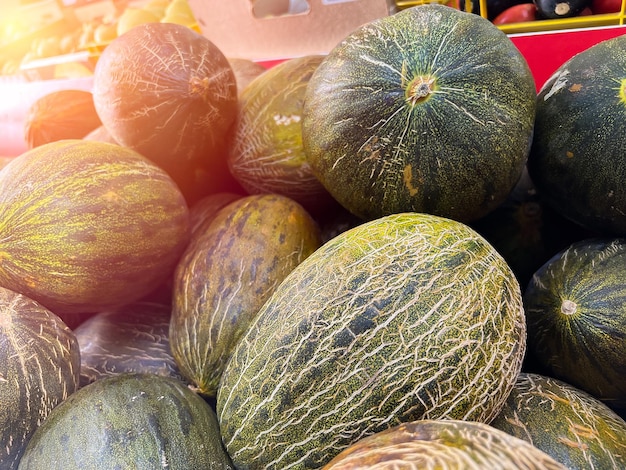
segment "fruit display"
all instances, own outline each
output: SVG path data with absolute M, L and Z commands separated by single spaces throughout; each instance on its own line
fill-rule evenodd
M 329 50 L 271 60 L 227 57 L 203 26 L 203 0 L 76 0 L 75 14 L 87 5 L 102 12 L 96 22 L 72 23 L 74 40 L 56 44 L 56 63 L 70 50 L 94 63 L 83 84 L 48 96 L 23 117 L 0 115 L 0 142 L 15 129 L 32 143 L 22 153 L 0 156 L 0 470 L 58 469 L 311 470 L 425 468 L 616 469 L 626 468 L 626 402 L 623 376 L 626 338 L 622 218 L 626 210 L 621 191 L 626 34 L 569 57 L 542 88 L 523 50 L 497 18 L 513 8 L 529 8 L 512 0 L 486 0 L 498 15 L 438 2 L 404 7 L 356 28 Z M 58 80 L 29 74 L 40 61 L 32 60 L 0 90 L 7 98 L 27 80 L 41 86 Z M 282 25 L 338 3 L 357 6 L 358 2 L 310 2 L 311 10 L 294 18 L 263 18 L 268 24 Z M 557 25 L 540 13 L 536 1 L 531 22 Z M 609 0 L 603 0 L 607 22 L 617 15 Z M 311 41 L 299 28 L 293 40 Z

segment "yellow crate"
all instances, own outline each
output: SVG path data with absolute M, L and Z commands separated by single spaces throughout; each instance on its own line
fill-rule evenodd
M 605 14 L 598 14 L 558 19 L 543 19 L 539 20 L 498 25 L 498 28 L 508 34 L 550 31 L 570 29 L 578 29 L 609 26 L 621 26 L 626 24 L 626 0 L 622 0 L 620 12 Z M 396 5 L 399 10 L 413 6 L 429 3 L 439 3 L 458 8 L 458 0 L 396 0 Z M 487 0 L 479 0 L 480 15 L 486 19 L 488 15 L 487 6 Z M 472 6 L 471 0 L 466 0 L 465 4 L 467 9 L 471 10 Z

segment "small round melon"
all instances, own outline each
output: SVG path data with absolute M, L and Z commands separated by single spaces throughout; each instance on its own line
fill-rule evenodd
M 92 312 L 125 304 L 138 299 L 152 291 L 171 274 L 189 238 L 189 210 L 181 191 L 165 171 L 133 150 L 113 144 L 83 140 L 64 140 L 39 146 L 13 159 L 0 173 L 0 284 L 37 300 L 58 315 Z
M 626 292 L 626 238 L 589 238 L 575 242 L 555 255 L 536 271 L 524 293 L 524 302 L 527 320 L 529 351 L 535 359 L 550 375 L 565 381 L 589 393 L 615 408 L 626 408 Z
M 236 184 L 226 166 L 226 133 L 234 121 L 237 111 L 237 92 L 234 74 L 225 56 L 209 39 L 180 24 L 152 22 L 139 25 L 112 41 L 103 52 L 94 71 L 93 93 L 95 106 L 102 122 L 116 142 L 133 149 L 152 160 L 167 171 L 177 183 L 190 204 L 207 194 L 233 188 Z

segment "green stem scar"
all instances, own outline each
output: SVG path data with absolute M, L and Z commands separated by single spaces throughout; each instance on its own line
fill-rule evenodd
M 406 89 L 406 98 L 409 103 L 414 106 L 428 99 L 434 92 L 436 88 L 436 81 L 435 77 L 427 76 L 417 76 L 409 83 Z

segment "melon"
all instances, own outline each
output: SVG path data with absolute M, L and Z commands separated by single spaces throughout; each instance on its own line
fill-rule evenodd
M 4 470 L 17 470 L 21 456 L 32 435 L 56 406 L 77 390 L 79 385 L 80 351 L 75 335 L 59 317 L 39 303 L 19 293 L 0 287 L 0 467 Z
M 202 231 L 197 229 L 176 268 L 173 285 L 173 307 L 169 333 L 171 350 L 182 373 L 198 392 L 205 396 L 215 397 L 222 372 L 236 343 L 245 332 L 263 304 L 283 279 L 321 244 L 319 228 L 308 212 L 300 205 L 287 197 L 273 194 L 243 196 L 215 213 Z
M 626 238 L 591 238 L 575 242 L 555 255 L 538 269 L 525 290 L 524 299 L 528 330 L 528 348 L 538 363 L 551 375 L 584 390 L 615 408 L 626 408 L 626 378 L 624 374 L 626 367 Z
M 166 304 L 148 301 L 136 301 L 117 308 L 100 311 L 84 321 L 75 328 L 74 332 L 80 348 L 80 386 L 84 386 L 102 378 L 130 372 L 152 373 L 183 380 L 170 350 L 168 337 L 171 306 Z
M 549 376 L 533 373 L 521 372 L 502 410 L 490 425 L 520 439 L 525 440 L 563 464 L 570 470 L 603 469 L 626 469 L 626 423 L 618 414 L 597 398 L 567 383 Z
M 25 138 L 28 148 L 33 148 L 46 143 L 66 139 L 79 139 L 83 138 L 95 129 L 101 126 L 101 121 L 96 111 L 92 94 L 90 91 L 75 89 L 64 89 L 51 92 L 37 99 L 29 108 L 24 123 L 24 130 Z
M 366 468 L 370 470 L 395 470 L 400 468 L 413 469 L 428 469 L 465 470 L 471 468 L 481 469 L 518 470 L 565 470 L 566 467 L 526 441 L 508 434 L 484 423 L 447 419 L 449 420 L 420 420 L 402 424 L 368 437 L 364 438 L 343 451 L 321 470 L 358 470 Z
M 228 164 L 232 175 L 249 194 L 275 193 L 286 196 L 301 204 L 312 213 L 324 212 L 335 201 L 313 173 L 303 147 L 302 134 L 302 114 L 308 81 L 323 59 L 323 55 L 308 55 L 287 60 L 273 67 L 252 81 L 241 91 L 237 118 L 231 133 L 228 156 Z
M 152 374 L 128 373 L 98 380 L 80 389 L 57 407 L 34 433 L 25 450 L 18 470 L 100 470 L 125 469 L 150 470 L 160 468 L 175 470 L 206 469 L 234 470 L 231 463 L 221 444 L 216 416 L 209 404 L 176 379 Z
M 368 23 L 355 30 L 329 52 L 308 82 L 302 118 L 302 138 L 305 151 L 313 172 L 336 200 L 361 218 L 368 219 L 405 211 L 424 212 L 466 222 L 484 216 L 504 201 L 521 176 L 531 145 L 536 104 L 536 84 L 526 60 L 507 35 L 485 18 L 440 4 L 430 3 L 408 8 Z
M 529 172 L 543 200 L 565 217 L 590 230 L 611 236 L 626 235 L 626 190 L 623 184 L 626 172 L 624 149 L 626 145 L 626 136 L 623 131 L 626 126 L 626 78 L 623 73 L 626 68 L 626 34 L 606 40 L 584 50 L 563 63 L 545 83 L 539 92 L 537 98 L 535 133 L 528 161 Z
M 152 291 L 168 277 L 174 269 L 189 239 L 189 210 L 180 189 L 164 170 L 129 148 L 103 142 L 80 140 L 63 140 L 36 147 L 11 160 L 0 172 L 0 250 L 1 257 L 0 285 L 21 293 L 39 302 L 63 318 L 67 314 L 81 314 L 119 306 L 137 300 Z
M 94 70 L 93 93 L 95 106 L 103 124 L 117 143 L 129 147 L 150 159 L 166 170 L 175 180 L 191 204 L 204 195 L 237 187 L 226 164 L 226 133 L 234 121 L 237 111 L 237 92 L 234 74 L 225 56 L 210 40 L 185 26 L 172 23 L 151 22 L 139 25 L 113 40 L 102 53 Z
M 342 450 L 362 438 L 404 422 L 421 419 L 454 419 L 487 422 L 499 413 L 520 371 L 525 349 L 525 323 L 520 286 L 506 262 L 489 243 L 469 227 L 457 221 L 423 213 L 401 213 L 363 223 L 332 238 L 292 270 L 263 305 L 250 326 L 237 343 L 219 382 L 216 405 L 223 442 L 236 467 L 252 469 L 291 469 L 320 468 Z

